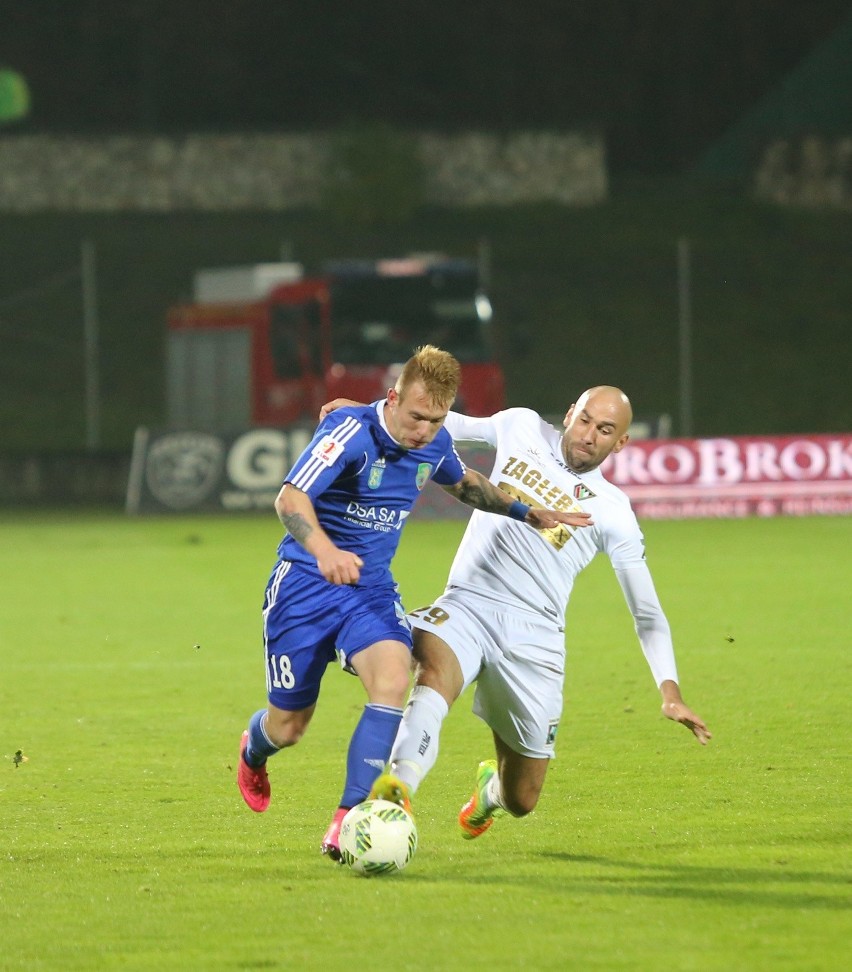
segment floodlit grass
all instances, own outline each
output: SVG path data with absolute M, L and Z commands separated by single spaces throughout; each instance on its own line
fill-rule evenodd
M 249 715 L 264 702 L 259 623 L 261 593 L 279 535 L 275 517 L 129 519 L 104 514 L 0 514 L 0 814 L 0 969 L 524 969 L 834 970 L 845 966 L 849 940 L 849 604 L 852 519 L 646 523 L 649 557 L 674 630 L 685 698 L 708 721 L 716 737 L 706 749 L 659 714 L 658 699 L 608 562 L 599 560 L 580 578 L 568 618 L 569 670 L 559 748 L 539 809 L 525 821 L 500 820 L 486 837 L 468 844 L 455 833 L 455 814 L 469 791 L 476 762 L 491 753 L 489 735 L 462 698 L 447 720 L 439 762 L 417 796 L 421 849 L 406 873 L 390 878 L 360 879 L 320 858 L 317 846 L 342 784 L 345 747 L 364 700 L 358 681 L 330 668 L 314 724 L 301 745 L 270 763 L 274 797 L 269 813 L 253 816 L 242 803 L 233 780 L 238 737 Z M 423 603 L 440 590 L 462 525 L 416 521 L 407 528 L 396 569 L 409 607 Z

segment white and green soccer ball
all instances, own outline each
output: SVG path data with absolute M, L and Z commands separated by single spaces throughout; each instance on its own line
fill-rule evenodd
M 388 874 L 403 870 L 415 855 L 418 840 L 417 831 L 413 818 L 406 810 L 394 803 L 379 799 L 365 801 L 350 809 L 342 821 L 339 837 L 339 844 L 342 860 L 352 871 L 365 876 Z

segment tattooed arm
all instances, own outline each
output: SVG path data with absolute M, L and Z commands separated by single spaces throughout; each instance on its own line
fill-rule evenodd
M 275 508 L 281 522 L 292 538 L 316 558 L 318 568 L 326 580 L 334 584 L 357 584 L 363 562 L 355 553 L 342 550 L 333 543 L 318 521 L 312 502 L 306 494 L 291 484 L 285 482 L 275 501 Z
M 463 478 L 455 485 L 441 487 L 460 501 L 476 509 L 520 520 L 538 529 L 550 529 L 562 523 L 576 527 L 583 527 L 593 524 L 589 514 L 578 512 L 559 512 L 541 508 L 532 508 L 518 502 L 511 496 L 493 484 L 484 475 L 468 467 Z

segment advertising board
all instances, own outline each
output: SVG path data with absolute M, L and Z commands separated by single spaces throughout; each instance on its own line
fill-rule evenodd
M 602 467 L 603 474 L 626 491 L 640 519 L 761 517 L 852 514 L 852 434 L 822 435 L 723 437 L 700 439 L 655 439 L 632 441 L 620 452 L 609 457 Z M 290 426 L 283 428 L 256 428 L 230 436 L 201 432 L 137 431 L 127 490 L 127 512 L 243 511 L 270 510 L 289 467 L 309 442 L 314 427 Z M 429 487 L 422 496 L 413 514 L 422 518 L 465 518 L 469 511 L 437 487 Z M 461 443 L 458 450 L 466 463 L 488 475 L 492 453 L 484 447 Z
M 640 519 L 676 519 L 696 517 L 792 516 L 852 513 L 852 434 L 832 435 L 759 436 L 694 439 L 649 440 L 630 442 L 621 452 L 610 456 L 601 468 L 605 476 L 627 492 Z

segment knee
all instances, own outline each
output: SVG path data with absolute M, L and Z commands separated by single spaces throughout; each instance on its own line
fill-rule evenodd
M 299 742 L 307 728 L 307 722 L 294 719 L 280 720 L 268 716 L 264 726 L 264 730 L 271 743 L 279 749 L 288 748 Z
M 540 791 L 528 789 L 513 792 L 511 791 L 502 793 L 503 804 L 508 812 L 513 816 L 518 818 L 526 816 L 534 810 L 538 802 Z
M 399 665 L 382 672 L 378 678 L 374 679 L 369 689 L 370 701 L 402 708 L 406 699 L 410 686 L 410 671 L 407 667 Z
M 435 690 L 451 705 L 459 696 L 464 685 L 464 680 L 461 668 L 457 659 L 450 649 L 434 637 L 431 641 L 420 642 L 415 653 L 415 683 Z M 424 650 L 430 646 L 430 650 Z
M 357 671 L 367 693 L 369 702 L 402 708 L 408 693 L 411 681 L 410 656 L 406 654 L 391 658 L 387 658 L 381 666 L 372 665 Z

